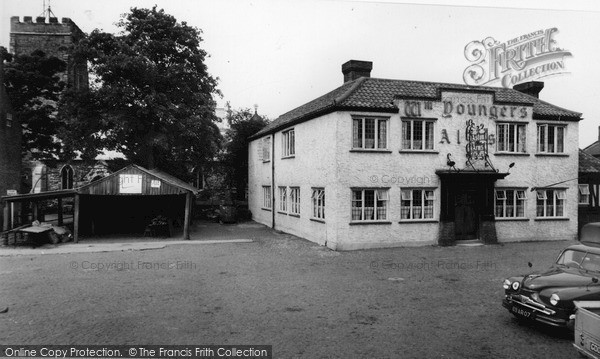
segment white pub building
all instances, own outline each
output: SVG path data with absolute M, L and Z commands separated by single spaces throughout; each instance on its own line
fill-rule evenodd
M 372 62 L 351 60 L 343 65 L 344 85 L 281 116 L 252 137 L 249 147 L 249 207 L 254 220 L 280 230 L 338 250 L 438 244 L 451 245 L 458 241 L 473 240 L 489 243 L 532 240 L 563 240 L 576 238 L 578 202 L 578 124 L 581 114 L 542 101 L 538 98 L 543 82 L 532 82 L 516 85 L 515 89 L 371 78 Z

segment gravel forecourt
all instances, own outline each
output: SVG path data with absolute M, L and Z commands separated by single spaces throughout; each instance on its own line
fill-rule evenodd
M 10 248 L 2 250 L 9 256 L 0 257 L 0 307 L 9 307 L 9 312 L 0 315 L 0 343 L 14 345 L 37 344 L 102 344 L 272 345 L 274 358 L 549 358 L 574 358 L 578 356 L 572 345 L 572 333 L 555 332 L 546 328 L 519 323 L 500 305 L 503 295 L 502 282 L 507 276 L 531 272 L 527 264 L 532 261 L 534 270 L 543 270 L 552 263 L 560 249 L 574 242 L 535 242 L 469 247 L 425 247 L 336 252 L 291 235 L 278 232 L 252 222 L 234 225 L 196 224 L 190 244 L 173 244 L 160 249 L 85 253 L 42 254 L 32 249 L 32 255 L 10 255 Z M 251 243 L 199 244 L 208 239 L 253 239 Z M 100 240 L 82 240 L 81 245 Z

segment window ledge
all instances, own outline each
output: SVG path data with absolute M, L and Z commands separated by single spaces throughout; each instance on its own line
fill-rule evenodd
M 280 158 L 282 159 L 291 159 L 295 158 L 295 155 L 291 155 L 289 156 L 284 156 Z
M 278 214 L 287 215 L 288 215 L 288 213 L 280 211 L 277 211 Z
M 314 218 L 310 218 L 310 220 L 316 222 L 325 224 L 326 223 L 324 219 Z
M 530 154 L 529 153 L 511 152 L 497 152 L 493 154 L 496 156 L 530 156 Z
M 563 153 L 536 153 L 535 156 L 544 157 L 569 157 L 569 154 Z
M 351 152 L 370 153 L 392 153 L 393 151 L 386 149 L 366 149 L 354 148 L 349 151 Z
M 495 217 L 495 221 L 501 222 L 508 221 L 530 221 L 530 219 L 526 217 Z
M 271 212 L 272 210 L 269 208 L 261 207 L 261 209 L 267 211 Z
M 269 160 L 264 160 L 261 162 L 265 163 L 269 163 L 271 161 Z
M 431 150 L 409 150 L 405 149 L 403 150 L 399 150 L 399 153 L 406 153 L 423 154 L 439 154 L 439 151 Z
M 348 224 L 353 225 L 381 225 L 381 224 L 385 225 L 392 224 L 392 222 L 390 221 L 352 221 Z
M 291 214 L 287 214 L 291 217 L 301 218 L 300 217 L 300 215 L 299 214 L 295 214 L 289 213 Z
M 407 223 L 439 223 L 439 220 L 431 219 L 420 219 L 422 220 L 416 219 L 407 219 L 405 220 L 400 220 L 398 223 L 402 224 Z
M 533 220 L 538 221 L 550 221 L 554 220 L 559 221 L 567 221 L 571 219 L 567 217 L 537 217 Z

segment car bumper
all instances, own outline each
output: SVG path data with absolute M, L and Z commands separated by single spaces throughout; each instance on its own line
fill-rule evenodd
M 557 312 L 551 309 L 524 303 L 518 298 L 520 296 L 506 295 L 503 301 L 503 307 L 507 308 L 512 314 L 520 318 L 539 322 L 548 325 L 556 327 L 561 327 L 573 329 L 574 325 L 574 321 L 567 313 Z

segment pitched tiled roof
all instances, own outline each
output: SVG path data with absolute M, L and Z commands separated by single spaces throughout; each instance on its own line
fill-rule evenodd
M 580 149 L 579 152 L 579 172 L 588 173 L 600 173 L 600 159 L 593 156 L 585 151 Z
M 588 146 L 584 149 L 585 152 L 594 156 L 596 155 L 600 155 L 600 141 L 597 141 Z
M 557 119 L 579 121 L 581 114 L 548 103 L 531 96 L 509 88 L 474 86 L 455 84 L 413 81 L 370 78 L 363 77 L 346 83 L 336 89 L 312 101 L 282 115 L 250 138 L 257 138 L 284 128 L 334 111 L 347 110 L 398 113 L 394 100 L 400 98 L 441 99 L 441 90 L 452 90 L 486 92 L 494 93 L 496 103 L 505 103 L 529 105 L 533 105 L 533 119 Z

